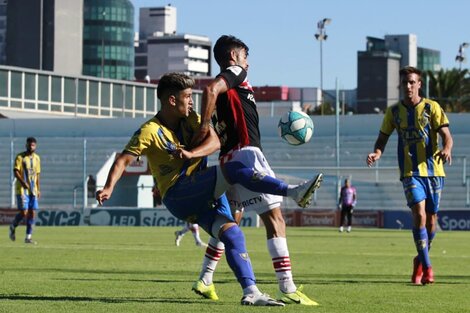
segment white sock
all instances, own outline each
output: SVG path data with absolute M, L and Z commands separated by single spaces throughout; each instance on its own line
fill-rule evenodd
M 220 241 L 212 237 L 211 237 L 208 243 L 203 261 L 202 267 L 199 279 L 203 281 L 206 286 L 212 284 L 213 280 L 213 275 L 217 265 L 224 252 L 224 244 Z
M 198 224 L 193 224 L 190 226 L 192 226 L 191 228 L 192 234 L 194 238 L 196 243 L 200 243 L 202 241 L 200 237 L 199 229 Z
M 297 288 L 293 281 L 290 258 L 286 238 L 278 237 L 267 240 L 267 244 L 269 252 L 272 258 L 273 266 L 278 280 L 279 288 L 282 292 L 287 293 L 291 293 L 296 292 Z
M 252 285 L 243 289 L 243 295 L 250 295 L 248 294 L 260 295 L 261 293 L 259 289 L 258 289 L 256 285 Z
M 296 196 L 297 192 L 296 188 L 297 188 L 298 185 L 288 185 L 287 191 L 286 192 L 286 196 L 290 198 L 292 198 Z

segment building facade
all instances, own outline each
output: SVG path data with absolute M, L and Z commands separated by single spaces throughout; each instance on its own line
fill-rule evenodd
M 169 6 L 157 8 L 141 8 L 139 21 L 139 39 L 135 49 L 135 78 L 139 80 L 145 79 L 150 80 L 159 79 L 164 73 L 178 71 L 194 77 L 205 77 L 211 75 L 211 42 L 209 37 L 186 34 L 177 34 L 176 23 L 176 8 Z
M 74 0 L 44 0 L 38 1 L 16 0 L 7 2 L 6 59 L 6 64 L 21 67 L 59 72 L 65 74 L 76 75 L 81 73 L 82 65 L 80 61 L 82 57 L 83 2 Z
M 83 36 L 83 75 L 95 76 L 105 78 L 128 80 L 134 79 L 134 8 L 130 0 L 103 0 L 99 1 L 89 0 L 85 0 Z
M 417 36 L 413 34 L 407 34 L 405 35 L 387 35 L 383 39 L 379 38 L 367 37 L 366 51 L 358 51 L 357 103 L 357 109 L 358 113 L 378 113 L 382 112 L 389 106 L 398 102 L 400 98 L 399 73 L 400 68 L 407 66 L 413 66 L 418 68 L 423 71 L 431 70 L 435 71 L 440 69 L 440 51 L 419 47 L 417 46 Z
M 6 42 L 7 10 L 7 0 L 0 0 L 0 64 L 5 64 L 6 60 Z

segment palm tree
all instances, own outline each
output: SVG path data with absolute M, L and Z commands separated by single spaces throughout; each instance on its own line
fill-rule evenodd
M 464 100 L 470 104 L 470 89 L 469 80 L 467 76 L 469 73 L 467 69 L 461 70 L 455 68 L 450 70 L 441 70 L 436 72 L 428 71 L 424 74 L 429 77 L 429 93 L 430 97 L 436 100 L 446 112 L 460 112 L 464 110 L 463 106 Z

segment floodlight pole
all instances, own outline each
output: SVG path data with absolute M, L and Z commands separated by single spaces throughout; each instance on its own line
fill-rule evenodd
M 462 63 L 466 61 L 466 58 L 464 53 L 465 49 L 465 48 L 469 47 L 469 43 L 465 42 L 463 42 L 463 43 L 459 45 L 458 55 L 455 57 L 456 61 L 459 62 L 459 70 L 461 73 L 462 69 Z
M 318 27 L 316 35 L 315 33 L 315 37 L 320 43 L 320 88 L 321 94 L 320 92 L 321 97 L 320 101 L 321 111 L 321 115 L 324 115 L 323 98 L 323 59 L 322 46 L 322 42 L 327 39 L 328 36 L 325 31 L 325 26 L 332 22 L 330 18 L 324 18 L 317 23 L 317 27 Z

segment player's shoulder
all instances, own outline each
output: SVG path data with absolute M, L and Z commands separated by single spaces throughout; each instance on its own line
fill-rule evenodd
M 434 100 L 427 98 L 423 98 L 423 102 L 434 106 L 440 106 L 438 102 Z
M 25 157 L 26 153 L 26 151 L 21 151 L 23 152 L 19 152 L 16 156 L 16 159 L 21 159 Z
M 238 65 L 232 65 L 221 71 L 221 73 L 216 77 L 220 77 L 224 79 L 229 83 L 233 82 L 237 85 L 241 84 L 247 77 L 247 73 L 245 69 L 242 67 Z

